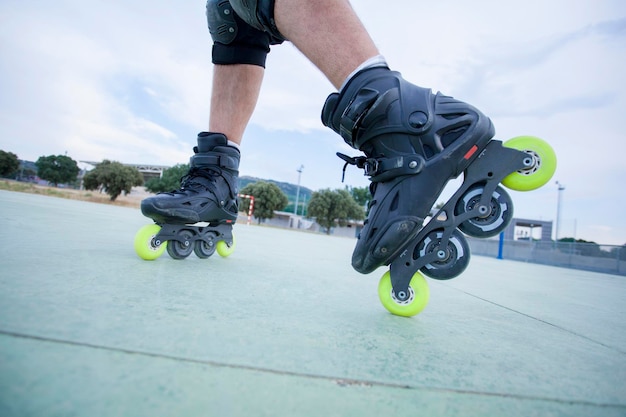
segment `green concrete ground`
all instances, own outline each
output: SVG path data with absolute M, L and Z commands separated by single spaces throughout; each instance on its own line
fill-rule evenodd
M 452 281 L 430 281 L 430 305 L 419 315 L 409 319 L 390 315 L 379 303 L 376 288 L 383 269 L 365 277 L 353 271 L 349 263 L 354 240 L 256 226 L 236 225 L 237 247 L 231 257 L 175 261 L 166 255 L 152 262 L 140 260 L 133 251 L 133 234 L 148 222 L 138 210 L 48 197 L 0 191 L 0 416 L 487 416 L 626 416 L 626 281 L 624 277 L 475 257 L 464 275 Z

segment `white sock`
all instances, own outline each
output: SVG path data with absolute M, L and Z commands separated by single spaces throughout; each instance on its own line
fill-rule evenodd
M 237 143 L 230 140 L 228 140 L 227 144 L 230 146 L 234 147 L 238 149 L 239 149 L 239 144 L 237 144 Z
M 339 90 L 340 92 L 345 86 L 357 73 L 361 71 L 369 68 L 380 67 L 386 67 L 387 63 L 383 55 L 379 54 L 366 60 L 353 71 L 346 79 Z

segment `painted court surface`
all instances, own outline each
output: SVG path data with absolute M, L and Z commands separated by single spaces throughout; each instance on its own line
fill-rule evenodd
M 349 261 L 355 240 L 256 226 L 236 225 L 237 246 L 231 257 L 172 259 L 166 254 L 152 262 L 140 260 L 133 251 L 134 233 L 148 221 L 135 209 L 0 191 L 0 416 L 7 416 L 480 416 L 626 416 L 626 280 L 622 277 L 492 259 L 475 256 L 463 276 L 449 281 L 429 280 L 432 298 L 423 313 L 410 319 L 390 315 L 378 302 L 377 287 L 383 269 L 365 277 L 351 270 Z

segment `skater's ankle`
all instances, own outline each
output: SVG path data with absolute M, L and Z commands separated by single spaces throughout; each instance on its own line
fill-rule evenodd
M 351 73 L 346 78 L 342 84 L 338 92 L 341 92 L 344 88 L 355 75 L 364 70 L 377 67 L 388 67 L 387 63 L 383 55 L 379 54 L 366 60 L 360 65 Z

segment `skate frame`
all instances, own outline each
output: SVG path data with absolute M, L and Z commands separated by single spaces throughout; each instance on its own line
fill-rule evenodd
M 410 297 L 409 290 L 410 281 L 415 273 L 426 266 L 442 260 L 446 256 L 445 251 L 437 250 L 420 257 L 418 247 L 423 240 L 430 234 L 434 232 L 442 232 L 439 248 L 447 248 L 452 234 L 460 224 L 470 219 L 487 215 L 488 208 L 493 194 L 500 182 L 508 175 L 516 171 L 531 167 L 535 162 L 528 153 L 502 146 L 502 141 L 492 140 L 487 145 L 470 165 L 466 168 L 462 185 L 445 204 L 430 220 L 418 234 L 390 264 L 391 281 L 395 297 L 400 301 L 406 300 Z M 460 198 L 474 185 L 481 185 L 484 190 L 478 203 L 470 210 L 455 216 L 455 208 Z M 442 279 L 449 279 L 461 273 L 464 268 L 454 275 Z M 460 256 L 470 256 L 469 251 Z
M 210 246 L 214 246 L 219 240 L 225 241 L 228 245 L 232 245 L 233 241 L 232 230 L 232 223 L 210 223 L 206 226 L 180 224 L 160 224 L 161 228 L 158 234 L 153 238 L 153 246 L 159 246 L 166 241 L 178 241 L 184 246 L 189 246 L 199 240 L 204 242 Z M 182 232 L 186 231 L 191 232 L 190 236 Z

